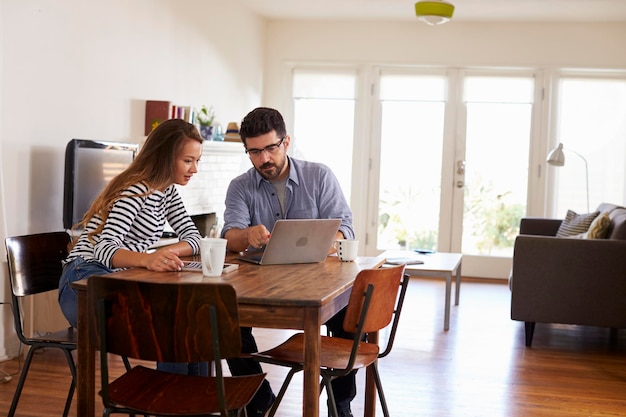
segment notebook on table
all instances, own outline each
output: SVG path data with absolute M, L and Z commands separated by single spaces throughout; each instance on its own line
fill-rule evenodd
M 334 241 L 342 219 L 284 219 L 276 221 L 268 243 L 263 252 L 243 252 L 238 259 L 262 265 L 313 263 L 321 262 L 325 260 Z

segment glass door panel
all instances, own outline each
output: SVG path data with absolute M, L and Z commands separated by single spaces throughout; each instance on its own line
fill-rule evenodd
M 298 69 L 294 71 L 293 80 L 294 123 L 291 154 L 296 158 L 323 163 L 329 166 L 338 179 L 347 200 L 351 202 L 351 185 L 353 168 L 352 160 L 354 137 L 354 125 L 356 94 L 356 72 L 352 70 L 339 70 Z
M 393 102 L 383 102 L 381 162 L 379 205 L 378 239 L 377 249 L 414 249 L 418 248 L 437 249 L 440 205 L 443 123 L 443 103 Z M 407 120 L 411 120 L 411 132 L 406 132 Z
M 556 141 L 550 148 L 554 147 L 560 142 L 564 147 L 565 164 L 561 167 L 548 167 L 550 173 L 556 178 L 554 191 L 555 199 L 551 213 L 555 218 L 563 218 L 569 208 L 581 214 L 587 210 L 586 168 L 588 169 L 589 205 L 591 212 L 602 202 L 622 204 L 626 201 L 626 118 L 626 80 L 622 79 L 565 76 L 560 81 L 559 107 L 558 112 Z
M 299 159 L 324 163 L 329 166 L 338 179 L 347 201 L 351 198 L 352 164 L 354 117 L 354 100 L 317 99 L 295 99 L 294 138 L 295 147 L 293 151 L 293 156 Z
M 519 222 L 526 212 L 528 180 L 528 161 L 531 131 L 533 78 L 483 77 L 466 77 L 464 82 L 466 114 L 464 200 L 463 207 L 462 252 L 467 255 L 494 256 L 511 256 L 515 238 L 519 231 Z
M 526 104 L 483 103 L 467 103 L 466 155 L 462 249 L 463 254 L 506 256 L 511 256 L 514 240 L 519 231 L 519 222 L 526 212 L 526 199 L 528 179 L 528 160 L 531 105 Z
M 444 115 L 445 105 L 445 81 L 444 77 L 397 74 L 382 74 L 380 82 L 381 128 L 378 222 L 376 248 L 380 250 L 393 249 L 412 249 L 421 248 L 438 249 Z

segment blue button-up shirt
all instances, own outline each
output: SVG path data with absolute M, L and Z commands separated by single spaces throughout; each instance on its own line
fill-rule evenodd
M 352 223 L 352 213 L 337 179 L 329 167 L 323 164 L 289 158 L 289 176 L 286 183 L 284 210 L 286 219 L 315 219 L 338 218 L 342 220 L 339 229 L 347 239 L 355 239 Z M 230 228 L 244 229 L 251 226 L 262 224 L 271 231 L 276 220 L 283 218 L 282 212 L 276 190 L 272 184 L 261 176 L 254 167 L 232 180 L 228 188 L 225 201 L 224 226 L 221 233 L 222 238 Z

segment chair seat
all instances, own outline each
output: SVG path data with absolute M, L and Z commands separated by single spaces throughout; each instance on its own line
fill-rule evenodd
M 51 333 L 47 333 L 43 335 L 31 337 L 26 339 L 27 344 L 39 344 L 43 343 L 48 344 L 54 344 L 59 345 L 57 347 L 69 349 L 75 349 L 76 347 L 78 337 L 78 332 L 72 326 L 67 329 Z
M 131 408 L 145 414 L 199 415 L 213 413 L 219 413 L 216 379 L 212 377 L 182 375 L 164 372 L 138 365 L 114 381 L 109 386 L 109 392 L 110 400 L 119 406 Z M 224 377 L 225 401 L 228 409 L 239 409 L 244 407 L 253 397 L 264 378 L 266 374 L 257 374 L 248 376 Z
M 297 333 L 281 344 L 269 350 L 255 354 L 253 355 L 266 362 L 285 365 L 298 364 L 304 363 L 304 333 Z M 353 343 L 353 339 L 344 339 L 336 337 L 322 336 L 321 341 L 320 363 L 322 368 L 336 369 L 345 368 L 348 364 Z M 361 342 L 355 360 L 354 368 L 363 368 L 368 366 L 377 359 L 379 351 L 379 346 L 371 343 Z
M 338 337 L 320 336 L 320 365 L 321 387 L 327 389 L 329 414 L 335 417 L 339 416 L 332 386 L 333 379 L 344 376 L 360 368 L 368 368 L 371 372 L 379 396 L 384 417 L 390 417 L 376 364 L 377 359 L 385 357 L 391 350 L 408 282 L 408 276 L 404 276 L 405 264 L 393 267 L 361 270 L 354 281 L 347 307 L 343 316 L 343 330 L 354 335 L 348 339 Z M 270 417 L 274 416 L 294 375 L 304 369 L 304 333 L 300 332 L 292 336 L 277 347 L 252 355 L 257 361 L 291 368 L 286 376 L 270 412 Z M 379 344 L 362 342 L 363 336 L 377 332 L 391 324 L 391 328 L 384 353 L 379 354 Z

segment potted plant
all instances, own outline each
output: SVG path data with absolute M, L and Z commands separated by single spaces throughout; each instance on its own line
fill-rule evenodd
M 211 140 L 212 138 L 213 123 L 215 118 L 215 114 L 212 106 L 209 108 L 203 105 L 197 113 L 197 121 L 199 125 L 200 129 L 200 133 L 202 137 L 206 140 Z

